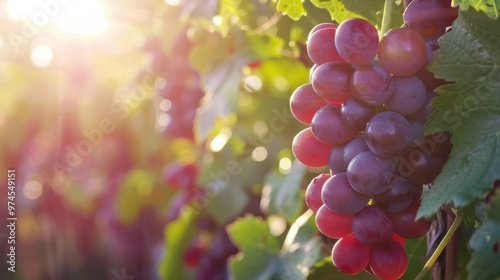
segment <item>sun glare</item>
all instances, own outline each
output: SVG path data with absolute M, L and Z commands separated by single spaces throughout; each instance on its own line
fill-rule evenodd
M 64 32 L 73 34 L 84 35 L 97 35 L 104 31 L 107 25 L 105 13 L 102 5 L 99 0 L 75 0 L 71 1 L 65 0 L 40 1 L 28 0 L 8 0 L 7 7 L 8 15 L 12 18 L 17 19 L 21 19 L 29 21 L 37 27 L 41 27 L 51 23 Z

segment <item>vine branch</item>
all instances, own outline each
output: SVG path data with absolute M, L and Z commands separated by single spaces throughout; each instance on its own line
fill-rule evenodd
M 462 210 L 458 210 L 455 218 L 451 226 L 436 249 L 415 279 L 415 280 L 419 280 L 423 279 L 426 274 L 427 274 L 449 242 L 452 238 L 454 234 L 462 222 L 465 216 Z
M 387 31 L 389 31 L 391 24 L 392 15 L 395 11 L 394 10 L 395 5 L 396 7 L 395 0 L 385 0 L 384 4 L 384 8 L 382 17 L 382 21 L 380 31 L 380 36 L 378 37 L 382 37 Z

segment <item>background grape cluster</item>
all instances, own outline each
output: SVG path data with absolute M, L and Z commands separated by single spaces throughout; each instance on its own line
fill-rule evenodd
M 296 119 L 310 126 L 298 133 L 292 142 L 292 150 L 296 158 L 305 165 L 311 167 L 329 166 L 330 174 L 320 174 L 311 181 L 306 192 L 306 203 L 316 214 L 316 224 L 321 233 L 330 238 L 337 239 L 332 251 L 333 264 L 341 271 L 348 274 L 357 274 L 364 270 L 382 279 L 397 279 L 405 273 L 408 261 L 404 248 L 405 239 L 422 237 L 429 230 L 431 223 L 424 219 L 415 220 L 424 186 L 430 184 L 439 174 L 451 149 L 450 134 L 446 132 L 424 136 L 424 124 L 431 110 L 431 101 L 436 95 L 432 90 L 445 82 L 436 78 L 424 68 L 432 59 L 434 50 L 439 48 L 437 40 L 457 16 L 457 8 L 452 8 L 449 1 L 412 1 L 405 9 L 404 18 L 406 26 L 388 31 L 379 39 L 377 29 L 367 21 L 359 18 L 348 19 L 339 24 L 323 23 L 316 26 L 310 31 L 307 44 L 307 51 L 314 64 L 310 72 L 310 82 L 296 89 L 290 99 L 290 108 Z

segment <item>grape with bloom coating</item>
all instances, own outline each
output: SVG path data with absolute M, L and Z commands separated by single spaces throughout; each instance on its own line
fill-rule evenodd
M 369 197 L 361 194 L 355 191 L 350 184 L 348 180 L 345 172 L 336 174 L 331 177 L 324 183 L 321 194 L 322 202 L 332 211 L 341 214 L 353 214 L 360 211 L 362 209 L 369 203 Z
M 382 38 L 378 50 L 378 58 L 383 69 L 397 76 L 408 76 L 414 74 L 425 65 L 427 57 L 427 53 L 425 41 L 419 33 L 409 28 L 399 28 L 388 31 Z
M 312 120 L 311 125 L 312 132 L 315 138 L 320 142 L 334 146 L 343 144 L 348 142 L 353 139 L 356 134 L 356 128 L 345 125 L 343 122 L 340 115 L 340 110 L 338 106 L 332 105 L 326 105 L 318 110 L 315 114 Z
M 352 229 L 357 239 L 366 244 L 376 244 L 390 239 L 394 232 L 393 229 L 393 223 L 392 221 L 381 207 L 375 205 L 371 205 L 366 207 L 362 210 L 354 215 L 352 221 Z
M 394 89 L 393 79 L 389 73 L 380 67 L 375 65 L 364 65 L 356 69 L 352 75 L 350 81 L 350 89 L 352 90 L 354 98 L 365 105 L 373 106 L 377 106 L 381 105 L 385 102 L 392 96 Z
M 357 65 L 367 64 L 374 59 L 377 53 L 377 48 L 379 44 L 378 32 L 372 24 L 365 20 L 358 18 L 352 18 L 343 21 L 337 28 L 335 36 L 335 46 L 340 56 L 349 63 Z
M 395 213 L 390 213 L 390 218 L 394 225 L 394 232 L 400 236 L 404 238 L 412 239 L 421 237 L 425 235 L 429 230 L 432 223 L 424 218 L 422 218 L 415 220 L 418 210 L 420 206 L 420 202 L 418 201 L 412 203 L 408 208 L 402 211 Z
M 351 66 L 347 64 L 342 64 L 334 62 L 331 62 L 319 65 L 312 75 L 312 79 L 311 82 L 317 94 L 329 101 L 336 102 L 341 102 L 351 97 L 351 92 L 349 86 L 349 81 L 353 72 L 353 70 Z
M 417 112 L 424 106 L 426 99 L 427 95 L 425 86 L 419 78 L 413 75 L 412 76 L 402 77 L 394 77 L 394 91 L 391 97 L 387 100 L 385 104 L 386 108 L 390 110 L 398 113 L 402 115 L 407 116 Z
M 375 115 L 367 124 L 365 134 L 366 141 L 372 152 L 383 157 L 390 157 L 398 155 L 410 142 L 413 138 L 413 132 L 410 123 L 400 114 L 393 112 L 385 111 L 387 112 L 381 112 Z
M 366 151 L 359 154 L 351 160 L 347 168 L 347 177 L 352 187 L 358 192 L 365 195 L 375 195 L 380 194 L 388 190 L 393 179 L 394 175 L 394 170 L 391 161 L 385 158 L 380 157 L 370 151 Z

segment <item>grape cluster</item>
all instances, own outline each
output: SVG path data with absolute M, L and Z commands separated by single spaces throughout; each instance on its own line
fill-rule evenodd
M 186 32 L 181 32 L 173 43 L 170 55 L 164 53 L 163 49 L 157 39 L 153 39 L 145 45 L 152 55 L 152 69 L 166 75 L 166 82 L 161 82 L 156 84 L 159 108 L 159 123 L 162 123 L 163 134 L 170 138 L 181 138 L 194 139 L 193 126 L 197 108 L 199 107 L 201 99 L 204 95 L 201 85 L 200 77 L 198 73 L 189 63 L 189 52 L 193 45 L 187 37 Z
M 316 224 L 321 233 L 330 238 L 338 239 L 332 250 L 332 259 L 335 266 L 341 271 L 348 274 L 357 274 L 364 270 L 382 279 L 398 279 L 405 273 L 408 261 L 404 248 L 405 239 L 419 238 L 427 233 L 430 227 L 430 221 L 423 219 L 415 220 L 424 184 L 430 184 L 439 174 L 451 150 L 450 133 L 440 133 L 424 136 L 423 127 L 431 110 L 430 101 L 435 95 L 434 88 L 444 83 L 425 69 L 438 46 L 437 40 L 457 16 L 457 8 L 451 8 L 450 1 L 414 0 L 405 10 L 404 17 L 407 27 L 390 30 L 379 40 L 376 28 L 368 22 L 359 18 L 348 19 L 339 24 L 323 23 L 314 27 L 309 34 L 307 48 L 310 59 L 315 63 L 310 72 L 310 82 L 296 89 L 290 99 L 290 109 L 298 121 L 310 126 L 298 133 L 292 143 L 293 153 L 300 162 L 311 167 L 329 166 L 330 174 L 320 174 L 311 181 L 306 191 L 306 203 L 316 214 Z

